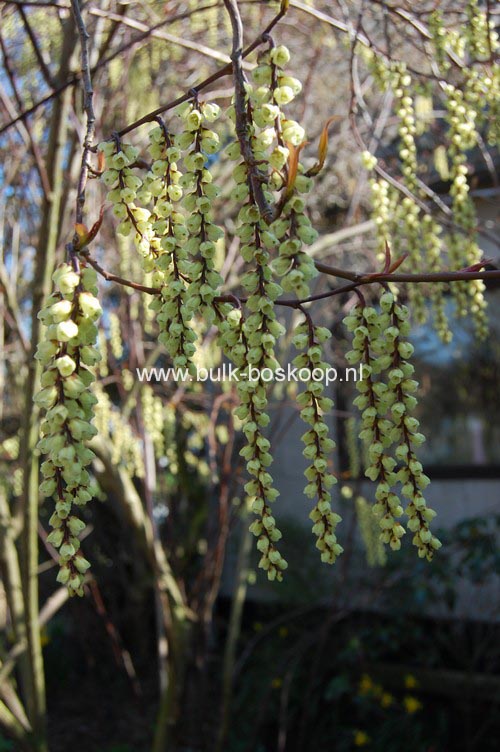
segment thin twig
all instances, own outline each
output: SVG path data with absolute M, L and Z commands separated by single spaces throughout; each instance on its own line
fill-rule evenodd
M 81 47 L 82 79 L 83 96 L 84 100 L 83 106 L 86 116 L 86 126 L 79 179 L 78 184 L 76 202 L 76 223 L 81 224 L 83 220 L 83 212 L 85 201 L 85 195 L 89 164 L 89 159 L 92 147 L 95 127 L 95 115 L 93 107 L 93 91 L 90 67 L 89 36 L 81 11 L 79 0 L 71 0 L 72 8 L 79 35 Z M 77 242 L 77 235 L 73 245 Z
M 339 20 L 329 15 L 310 6 L 296 0 L 291 0 L 289 5 L 307 14 L 337 30 L 346 33 L 352 33 L 352 28 L 350 24 Z M 385 52 L 377 46 L 367 34 L 361 26 L 355 34 L 355 40 L 382 57 L 388 60 L 391 60 Z M 399 14 L 407 23 L 418 31 L 425 39 L 429 33 L 422 25 L 422 28 L 417 28 L 414 20 L 402 10 Z M 436 79 L 438 77 L 407 65 L 407 70 L 416 75 L 426 78 Z M 447 50 L 446 53 L 451 61 L 457 68 L 462 69 L 465 65 L 451 51 Z M 389 7 L 390 12 L 395 10 Z
M 23 5 L 18 5 L 18 11 L 21 17 L 26 32 L 30 40 L 35 56 L 36 57 L 41 71 L 47 83 L 52 89 L 55 88 L 54 80 L 50 70 L 45 60 L 37 39 L 26 14 Z
M 115 659 L 118 665 L 122 665 L 131 683 L 134 693 L 138 697 L 142 695 L 142 689 L 130 653 L 126 648 L 117 627 L 116 626 L 108 613 L 98 585 L 94 578 L 90 578 L 88 582 L 88 586 L 93 599 L 97 614 L 101 617 L 107 634 L 110 640 Z
M 157 295 L 161 294 L 161 289 L 159 288 L 148 287 L 135 282 L 131 281 L 108 272 L 103 269 L 98 262 L 91 257 L 87 250 L 84 250 L 79 252 L 89 265 L 93 267 L 106 281 L 114 282 L 121 285 L 152 295 Z
M 91 71 L 92 77 L 101 68 L 106 66 L 114 59 L 149 37 L 154 31 L 167 23 L 172 23 L 190 17 L 193 13 L 216 7 L 217 3 L 199 7 L 194 10 L 189 11 L 165 18 L 138 35 L 127 42 L 120 46 L 106 57 L 101 59 L 92 67 Z M 77 73 L 73 75 L 47 95 L 33 104 L 7 123 L 0 127 L 0 135 L 12 127 L 18 122 L 32 115 L 42 106 L 49 103 L 66 89 L 79 81 L 81 77 L 81 73 Z
M 38 144 L 34 138 L 29 124 L 23 120 L 22 123 L 26 131 L 31 150 L 39 177 L 42 189 L 45 197 L 50 196 L 51 188 L 46 169 Z M 14 95 L 14 98 L 19 108 L 22 109 L 22 100 L 17 85 L 14 71 L 12 67 L 2 35 L 0 33 L 0 47 L 4 60 L 4 65 L 6 73 Z
M 4 314 L 9 312 L 11 320 L 9 324 L 11 328 L 15 329 L 25 353 L 29 352 L 30 347 L 22 328 L 21 314 L 19 310 L 18 304 L 11 284 L 4 263 L 0 261 L 0 290 L 5 296 L 4 303 L 6 307 Z
M 56 2 L 52 2 L 51 0 L 32 0 L 31 2 L 28 0 L 3 0 L 5 5 L 12 5 L 24 7 L 28 6 L 45 8 L 52 7 L 62 9 L 69 9 L 70 7 L 69 2 L 68 4 Z
M 89 12 L 93 15 L 111 20 L 116 21 L 136 30 L 144 32 L 153 37 L 179 46 L 224 63 L 228 62 L 229 56 L 200 43 L 179 37 L 157 29 L 148 27 L 148 25 L 138 21 L 120 16 L 118 14 L 96 8 L 92 8 Z M 167 18 L 162 20 L 160 23 L 162 25 L 171 20 Z
M 79 75 L 74 75 L 54 90 L 40 100 L 39 100 L 30 107 L 24 110 L 0 128 L 0 135 L 1 135 L 19 122 L 24 121 L 31 115 L 41 107 L 56 98 L 69 87 L 76 83 L 80 77 Z

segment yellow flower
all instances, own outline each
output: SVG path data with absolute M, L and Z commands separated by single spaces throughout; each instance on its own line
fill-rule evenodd
M 422 703 L 416 698 L 412 696 L 406 696 L 403 700 L 403 704 L 407 713 L 412 714 L 418 712 L 422 707 Z
M 279 636 L 280 638 L 284 638 L 288 636 L 289 631 L 287 627 L 284 626 L 279 629 Z
M 281 678 L 274 678 L 271 683 L 271 687 L 274 689 L 278 689 L 282 687 L 283 682 Z
M 262 626 L 263 626 L 261 622 L 254 622 L 253 624 L 253 628 L 255 632 L 258 632 L 262 630 Z
M 418 686 L 418 681 L 413 675 L 409 674 L 407 675 L 406 675 L 404 680 L 405 686 L 406 688 L 410 689 L 414 688 Z
M 390 707 L 393 703 L 394 702 L 394 698 L 390 693 L 384 692 L 381 697 L 380 700 L 381 707 L 386 708 Z
M 354 739 L 354 745 L 358 747 L 366 746 L 369 742 L 370 741 L 370 737 L 363 731 L 359 730 L 355 732 Z
M 358 691 L 360 695 L 366 695 L 370 693 L 373 689 L 374 685 L 372 680 L 370 676 L 366 674 L 363 674 L 359 683 Z

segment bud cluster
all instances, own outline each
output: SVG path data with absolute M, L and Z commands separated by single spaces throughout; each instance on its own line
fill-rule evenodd
M 358 495 L 355 499 L 355 506 L 358 526 L 365 549 L 368 567 L 385 566 L 387 559 L 385 547 L 380 539 L 378 526 L 374 517 L 371 506 L 364 497 Z
M 115 204 L 114 212 L 122 221 L 117 230 L 125 235 L 135 228 L 135 244 L 143 258 L 144 272 L 152 272 L 152 282 L 163 291 L 152 301 L 151 308 L 156 313 L 160 329 L 159 339 L 165 346 L 177 367 L 191 366 L 191 359 L 195 351 L 196 334 L 190 323 L 196 311 L 205 304 L 209 319 L 212 315 L 211 302 L 221 283 L 220 275 L 213 269 L 216 243 L 224 234 L 210 219 L 212 203 L 219 193 L 208 168 L 208 159 L 219 150 L 219 136 L 206 125 L 215 121 L 220 113 L 216 104 L 187 102 L 176 110 L 183 123 L 183 130 L 174 137 L 162 122 L 150 132 L 149 152 L 153 163 L 143 181 L 131 172 L 137 158 L 137 150 L 116 141 L 99 145 L 110 165 L 102 179 L 112 188 L 107 197 Z M 177 165 L 182 158 L 185 170 L 183 175 Z
M 296 180 L 303 178 L 298 187 L 295 183 L 295 192 L 286 202 L 279 218 L 272 223 L 271 229 L 279 240 L 279 256 L 273 262 L 273 268 L 276 274 L 281 277 L 281 285 L 284 291 L 293 291 L 300 300 L 308 297 L 310 293 L 309 283 L 318 273 L 312 257 L 305 251 L 303 246 L 312 244 L 317 238 L 318 234 L 311 225 L 310 221 L 305 212 L 305 200 L 297 193 L 310 189 L 311 179 L 301 175 Z
M 433 44 L 435 59 L 440 71 L 445 74 L 451 67 L 451 63 L 448 54 L 449 50 L 448 43 L 449 43 L 447 31 L 443 21 L 443 16 L 441 11 L 437 9 L 432 11 L 429 17 L 428 26 Z
M 159 126 L 150 131 L 150 153 L 154 161 L 145 183 L 153 194 L 153 215 L 155 220 L 152 226 L 160 249 L 154 263 L 153 281 L 161 288 L 161 294 L 152 301 L 150 308 L 156 313 L 160 330 L 159 339 L 173 359 L 174 366 L 183 367 L 190 363 L 195 350 L 196 335 L 190 323 L 200 301 L 189 296 L 191 265 L 186 245 L 189 235 L 184 214 L 180 209 L 179 204 L 183 196 L 182 175 L 178 167 L 181 151 L 165 127 Z
M 114 359 L 120 361 L 123 356 L 123 344 L 120 319 L 115 311 L 111 311 L 109 314 L 109 342 Z
M 249 99 L 253 108 L 254 134 L 252 140 L 255 160 L 268 160 L 271 170 L 268 181 L 269 189 L 281 189 L 287 184 L 284 203 L 277 218 L 268 229 L 276 239 L 280 255 L 273 263 L 274 272 L 280 277 L 283 291 L 294 291 L 299 299 L 309 296 L 309 281 L 318 274 L 313 261 L 304 249 L 304 245 L 311 245 L 318 237 L 305 211 L 305 202 L 301 195 L 310 192 L 313 180 L 305 174 L 304 166 L 299 162 L 294 177 L 289 174 L 291 167 L 290 152 L 301 146 L 305 139 L 305 131 L 297 122 L 286 117 L 281 108 L 287 105 L 301 92 L 301 81 L 283 72 L 290 59 L 289 49 L 284 46 L 273 46 L 260 57 L 258 66 L 253 73 L 253 78 L 258 87 L 249 89 Z
M 248 94 L 253 110 L 253 118 L 256 128 L 252 141 L 252 146 L 257 158 L 266 157 L 271 168 L 270 184 L 272 188 L 281 188 L 284 182 L 282 171 L 286 168 L 289 155 L 289 145 L 297 147 L 304 141 L 305 135 L 304 129 L 294 120 L 287 118 L 281 108 L 291 103 L 301 91 L 302 86 L 299 80 L 285 73 L 284 69 L 290 61 L 290 52 L 286 46 L 274 46 L 259 56 L 259 64 L 252 74 L 255 86 L 248 88 Z
M 400 120 L 398 128 L 398 133 L 401 140 L 399 154 L 402 165 L 402 173 L 408 188 L 414 192 L 417 187 L 417 174 L 418 168 L 416 143 L 415 145 L 416 125 L 415 111 L 412 93 L 412 76 L 407 72 L 405 64 L 399 63 L 396 68 L 394 77 L 396 86 L 394 92 L 396 103 L 396 111 Z
M 360 476 L 362 458 L 358 442 L 358 421 L 353 415 L 352 417 L 347 418 L 344 424 L 345 428 L 345 438 L 349 464 L 348 463 L 349 477 L 354 480 Z
M 423 472 L 423 468 L 416 455 L 415 449 L 425 441 L 425 437 L 418 432 L 419 421 L 411 415 L 418 401 L 414 395 L 418 388 L 418 382 L 411 378 L 415 370 L 408 360 L 413 352 L 413 347 L 406 339 L 409 326 L 408 319 L 409 313 L 406 307 L 397 303 L 392 294 L 386 293 L 380 300 L 382 311 L 390 315 L 390 325 L 385 334 L 390 344 L 387 349 L 392 355 L 392 367 L 388 374 L 387 386 L 394 396 L 390 410 L 394 427 L 391 431 L 391 438 L 397 445 L 395 449 L 396 460 L 401 463 L 398 473 L 398 480 L 401 484 L 401 495 L 410 501 L 404 509 L 408 519 L 407 528 L 415 534 L 411 542 L 418 548 L 418 555 L 422 558 L 432 559 L 434 553 L 441 545 L 440 541 L 430 532 L 429 525 L 436 513 L 426 505 L 423 492 L 429 483 L 429 479 Z
M 399 194 L 385 179 L 373 177 L 369 182 L 371 198 L 372 212 L 372 218 L 375 223 L 378 242 L 377 245 L 377 259 L 382 262 L 385 258 L 386 246 L 389 236 L 392 242 L 393 235 L 395 227 L 394 218 L 398 210 Z
M 39 490 L 46 496 L 56 496 L 55 510 L 50 519 L 50 525 L 54 528 L 47 540 L 59 550 L 60 569 L 57 580 L 68 587 L 71 595 L 83 595 L 84 575 L 90 565 L 81 553 L 79 536 L 86 526 L 75 513 L 75 507 L 83 506 L 92 498 L 91 481 L 87 468 L 95 455 L 86 445 L 86 441 L 96 435 L 96 428 L 91 423 L 96 399 L 89 388 L 95 378 L 91 369 L 98 361 L 100 356 L 94 346 L 97 336 L 96 322 L 101 314 L 101 308 L 97 299 L 96 275 L 93 269 L 86 267 L 82 271 L 67 264 L 61 264 L 53 274 L 55 289 L 38 316 L 46 327 L 44 339 L 39 343 L 36 356 L 44 368 L 40 389 L 34 402 L 46 411 L 41 424 L 42 437 L 38 444 L 39 451 L 48 456 L 41 466 L 44 479 Z
M 399 154 L 401 162 L 401 169 L 404 183 L 413 195 L 419 195 L 417 149 L 415 139 L 417 132 L 415 108 L 412 93 L 412 79 L 403 62 L 394 66 L 394 82 L 396 86 L 394 93 L 397 104 L 396 110 L 400 121 L 398 129 L 400 140 Z M 421 262 L 421 211 L 414 199 L 406 195 L 397 205 L 397 210 L 394 219 L 396 225 L 391 235 L 391 244 L 396 256 L 405 251 L 409 254 L 408 265 L 411 272 L 418 273 Z M 414 285 L 409 288 L 409 295 L 415 320 L 419 323 L 424 323 L 427 317 L 426 301 L 421 285 Z
M 286 74 L 283 69 L 289 61 L 290 53 L 284 45 L 270 48 L 259 57 L 259 64 L 252 73 L 253 82 L 245 84 L 249 117 L 249 128 L 250 142 L 255 162 L 261 168 L 262 178 L 269 190 L 280 190 L 286 185 L 290 147 L 299 147 L 305 139 L 305 131 L 300 124 L 283 113 L 282 108 L 291 102 L 300 92 L 302 87 L 299 80 Z M 251 189 L 237 167 L 233 176 L 237 185 L 231 196 L 238 202 L 244 201 L 249 195 Z M 239 143 L 235 142 L 228 147 L 227 152 L 230 159 L 238 159 L 241 155 Z M 297 175 L 297 190 L 308 190 L 311 182 L 303 175 Z M 231 119 L 235 120 L 235 110 L 232 106 L 228 112 Z
M 165 451 L 164 424 L 163 403 L 160 397 L 156 396 L 150 385 L 144 384 L 141 390 L 141 397 L 142 419 L 143 423 L 147 428 L 148 435 L 152 440 L 155 452 L 155 456 L 159 458 L 163 456 Z

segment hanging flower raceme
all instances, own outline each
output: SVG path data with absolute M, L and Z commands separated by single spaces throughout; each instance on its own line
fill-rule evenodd
M 154 299 L 149 307 L 156 312 L 160 330 L 159 339 L 173 359 L 174 367 L 191 367 L 191 359 L 195 351 L 196 334 L 190 324 L 201 300 L 195 295 L 190 295 L 192 277 L 195 272 L 186 247 L 189 233 L 180 203 L 184 193 L 181 173 L 178 166 L 181 156 L 181 151 L 174 138 L 162 123 L 150 132 L 150 153 L 154 161 L 145 182 L 146 190 L 151 194 L 153 203 L 152 224 L 157 250 L 153 255 L 153 283 L 161 289 L 161 294 Z
M 259 312 L 253 312 L 246 321 L 241 309 L 236 309 L 225 303 L 217 306 L 220 319 L 217 324 L 218 330 L 218 342 L 229 359 L 247 376 L 247 380 L 239 381 L 237 387 L 240 403 L 234 414 L 242 423 L 242 427 L 247 443 L 240 453 L 246 461 L 247 470 L 252 477 L 245 485 L 251 509 L 258 517 L 249 528 L 258 539 L 257 548 L 261 555 L 259 566 L 265 570 L 270 580 L 281 580 L 287 564 L 277 548 L 276 544 L 282 536 L 271 510 L 271 505 L 280 494 L 273 486 L 273 479 L 268 469 L 272 462 L 269 441 L 263 434 L 270 421 L 266 408 L 268 403 L 266 383 L 261 379 L 262 369 L 267 369 L 270 374 L 276 366 L 273 350 L 276 339 L 284 333 L 283 327 L 272 317 L 261 317 Z M 259 332 L 265 327 L 262 349 Z M 267 299 L 268 306 L 272 303 Z
M 392 293 L 387 293 L 381 297 L 381 308 L 390 318 L 390 326 L 385 330 L 386 342 L 386 352 L 392 360 L 387 383 L 389 391 L 393 396 L 390 412 L 394 426 L 389 435 L 396 445 L 394 455 L 400 466 L 398 470 L 397 477 L 402 486 L 400 494 L 408 500 L 405 510 L 408 520 L 407 527 L 414 533 L 413 544 L 417 546 L 419 556 L 431 560 L 435 551 L 441 547 L 441 542 L 430 532 L 429 525 L 436 513 L 427 506 L 423 493 L 430 480 L 423 472 L 422 464 L 418 461 L 415 449 L 425 441 L 425 437 L 418 431 L 419 422 L 412 414 L 417 402 L 415 395 L 419 383 L 413 379 L 414 367 L 407 361 L 413 353 L 413 347 L 406 339 L 410 329 L 408 308 L 397 303 Z
M 324 386 L 322 375 L 328 366 L 323 360 L 323 345 L 331 336 L 330 331 L 323 327 L 315 327 L 311 324 L 305 323 L 296 328 L 293 343 L 296 348 L 305 351 L 294 358 L 293 365 L 300 369 L 307 369 L 312 378 L 306 385 L 305 390 L 298 395 L 297 402 L 301 408 L 300 415 L 302 419 L 309 427 L 302 437 L 305 447 L 302 453 L 310 463 L 304 474 L 309 481 L 304 490 L 305 496 L 317 500 L 310 516 L 313 522 L 312 532 L 317 538 L 316 546 L 321 551 L 321 560 L 326 563 L 333 563 L 343 550 L 337 541 L 335 533 L 336 526 L 341 520 L 340 516 L 332 511 L 330 490 L 337 480 L 328 469 L 330 455 L 336 444 L 328 435 L 329 429 L 324 417 L 333 407 L 332 400 L 324 396 Z
M 390 90 L 394 98 L 399 119 L 400 157 L 404 199 L 397 185 L 389 186 L 382 180 L 371 180 L 373 215 L 379 232 L 379 255 L 383 256 L 385 243 L 389 238 L 395 254 L 408 253 L 408 270 L 417 274 L 421 269 L 423 249 L 427 249 L 428 271 L 440 271 L 445 252 L 448 257 L 448 267 L 455 271 L 477 264 L 481 259 L 481 252 L 476 239 L 478 225 L 474 203 L 469 194 L 468 173 L 469 152 L 477 143 L 484 130 L 493 145 L 497 140 L 500 67 L 493 61 L 498 45 L 498 35 L 477 0 L 471 0 L 466 7 L 467 21 L 461 27 L 447 28 L 443 21 L 443 15 L 438 9 L 429 15 L 429 29 L 435 67 L 442 78 L 438 92 L 443 97 L 447 123 L 446 146 L 440 145 L 434 157 L 441 151 L 444 164 L 443 179 L 450 180 L 451 211 L 449 232 L 442 233 L 438 223 L 424 210 L 431 194 L 425 181 L 428 165 L 421 165 L 423 181 L 419 180 L 418 137 L 428 129 L 433 117 L 433 98 L 427 95 L 429 106 L 424 115 L 418 112 L 418 101 L 424 97 L 415 97 L 416 73 L 410 73 L 406 64 L 370 50 L 362 52 L 375 81 L 382 90 Z M 451 288 L 457 316 L 471 315 L 479 337 L 484 338 L 487 334 L 483 280 L 455 281 Z M 414 285 L 408 292 L 413 316 L 420 324 L 427 318 L 428 308 L 427 300 L 431 299 L 437 332 L 444 341 L 450 341 L 451 334 L 446 322 L 442 287 L 433 284 L 427 291 L 422 285 Z M 374 156 L 365 151 L 363 160 L 366 168 L 372 170 L 378 165 Z M 457 66 L 460 70 L 460 80 L 447 81 L 452 62 Z M 479 65 L 470 65 L 470 59 L 484 60 L 488 65 L 488 75 L 482 75 Z
M 129 144 L 123 144 L 118 139 L 99 144 L 98 150 L 103 153 L 106 160 L 107 169 L 102 176 L 102 180 L 109 189 L 106 198 L 113 204 L 113 214 L 119 221 L 117 232 L 122 235 L 127 236 L 133 233 L 134 243 L 142 259 L 143 267 L 146 272 L 153 270 L 152 250 L 155 246 L 155 239 L 151 219 L 151 211 L 144 206 L 150 201 L 153 190 L 150 185 L 145 189 L 142 179 L 136 174 L 136 164 L 139 153 L 137 148 Z
M 423 245 L 426 249 L 426 257 L 429 271 L 434 272 L 438 272 L 441 268 L 441 262 L 443 250 L 442 235 L 441 228 L 431 214 L 424 213 L 421 221 L 420 230 L 422 237 Z M 452 339 L 452 334 L 446 313 L 446 305 L 447 299 L 444 294 L 444 285 L 436 283 L 429 287 L 429 297 L 432 303 L 435 330 L 440 338 L 444 343 L 450 343 Z
M 186 191 L 181 203 L 187 214 L 186 225 L 189 235 L 185 248 L 192 258 L 190 296 L 196 296 L 198 307 L 202 306 L 206 325 L 213 319 L 213 309 L 211 304 L 222 284 L 223 280 L 215 268 L 214 260 L 217 241 L 223 237 L 224 231 L 213 223 L 213 203 L 220 194 L 220 188 L 213 183 L 208 160 L 220 150 L 219 135 L 206 125 L 216 122 L 221 110 L 216 104 L 191 102 L 183 105 L 179 112 L 184 124 L 184 131 L 177 139 L 178 145 L 189 149 L 183 160 L 186 170 L 181 182 Z
M 267 385 L 267 374 L 272 374 L 278 366 L 274 352 L 277 339 L 285 332 L 276 319 L 274 302 L 282 290 L 272 279 L 268 252 L 262 244 L 262 233 L 255 205 L 249 205 L 246 217 L 253 231 L 253 244 L 247 243 L 247 254 L 253 245 L 255 268 L 244 275 L 242 282 L 249 294 L 247 304 L 250 314 L 241 325 L 242 342 L 244 343 L 247 380 L 240 381 L 237 386 L 241 404 L 236 410 L 236 415 L 243 423 L 243 429 L 247 442 L 241 453 L 247 463 L 247 469 L 252 478 L 244 487 L 251 500 L 251 508 L 259 517 L 249 528 L 258 538 L 257 546 L 262 555 L 259 566 L 266 570 L 269 579 L 282 579 L 282 572 L 288 566 L 275 545 L 281 535 L 269 505 L 278 497 L 278 492 L 273 486 L 273 479 L 268 469 L 272 462 L 269 440 L 262 434 L 270 420 L 266 410 L 268 404 Z
M 374 513 L 379 517 L 383 538 L 394 549 L 399 549 L 401 544 L 400 540 L 405 531 L 399 520 L 404 512 L 397 494 L 392 490 L 397 483 L 396 462 L 392 456 L 390 449 L 393 442 L 390 435 L 392 424 L 386 416 L 393 400 L 387 386 L 383 381 L 377 380 L 377 375 L 384 371 L 390 366 L 391 360 L 385 349 L 384 328 L 389 325 L 389 316 L 377 313 L 373 307 L 357 305 L 344 321 L 345 325 L 353 334 L 352 350 L 345 355 L 350 365 L 362 363 L 363 369 L 363 379 L 356 382 L 356 388 L 360 393 L 353 402 L 360 409 L 362 419 L 360 437 L 365 444 L 369 463 L 364 473 L 373 481 L 378 481 L 375 497 Z
M 412 414 L 417 402 L 415 395 L 419 384 L 412 378 L 415 369 L 408 361 L 414 350 L 406 338 L 409 333 L 408 310 L 405 306 L 399 305 L 391 293 L 385 293 L 380 300 L 380 312 L 372 307 L 359 305 L 343 320 L 348 329 L 354 333 L 353 348 L 346 356 L 349 364 L 362 363 L 364 378 L 355 385 L 360 393 L 354 402 L 362 414 L 361 439 L 366 443 L 369 461 L 365 473 L 371 480 L 378 481 L 374 510 L 382 529 L 381 540 L 395 550 L 399 549 L 405 531 L 400 519 L 405 511 L 409 519 L 407 525 L 414 534 L 413 542 L 418 548 L 419 556 L 430 559 L 441 544 L 430 531 L 429 524 L 436 514 L 428 508 L 422 493 L 428 484 L 429 480 L 416 456 L 416 448 L 426 440 L 418 430 L 419 422 Z M 404 510 L 399 496 L 409 499 Z M 399 483 L 402 487 L 399 494 L 394 489 Z
M 450 130 L 449 135 L 450 143 L 448 151 L 451 184 L 450 193 L 452 200 L 453 216 L 457 229 L 453 228 L 448 234 L 447 247 L 451 269 L 458 269 L 478 263 L 481 259 L 482 253 L 477 243 L 472 238 L 477 222 L 476 209 L 470 194 L 468 179 L 467 152 L 477 144 L 478 136 L 476 125 L 477 109 L 468 102 L 462 91 L 448 83 L 445 88 L 446 97 L 447 118 Z M 452 286 L 452 293 L 455 299 L 458 314 L 462 316 L 472 313 L 478 335 L 483 340 L 487 334 L 487 323 L 485 311 L 484 284 L 483 280 L 470 280 L 466 282 L 458 282 Z
M 282 290 L 294 292 L 299 299 L 309 296 L 309 283 L 318 273 L 312 259 L 303 247 L 312 244 L 318 237 L 305 211 L 305 202 L 300 194 L 308 194 L 314 182 L 305 173 L 304 167 L 299 161 L 300 150 L 305 140 L 305 131 L 297 122 L 288 118 L 283 111 L 283 107 L 291 103 L 303 88 L 299 80 L 286 74 L 284 70 L 290 59 L 289 49 L 282 45 L 270 49 L 259 57 L 259 64 L 253 73 L 253 78 L 258 87 L 249 89 L 249 98 L 253 108 L 254 135 L 251 141 L 256 161 L 269 164 L 271 169 L 268 178 L 268 189 L 281 191 L 279 216 L 268 228 L 279 243 L 279 257 L 273 261 L 273 269 L 281 279 Z
M 96 399 L 89 388 L 94 379 L 92 368 L 101 357 L 95 347 L 97 335 L 96 323 L 102 311 L 97 297 L 96 276 L 93 269 L 75 270 L 68 264 L 61 264 L 54 273 L 53 278 L 56 290 L 48 299 L 39 317 L 46 326 L 44 339 L 39 344 L 36 355 L 44 370 L 41 379 L 41 388 L 34 400 L 46 412 L 40 428 L 42 436 L 38 444 L 39 451 L 47 456 L 40 468 L 44 478 L 40 489 L 43 495 L 56 498 L 55 510 L 50 519 L 50 525 L 54 528 L 47 540 L 59 550 L 60 569 L 57 580 L 68 587 L 70 594 L 83 595 L 84 576 L 90 565 L 81 553 L 79 537 L 86 525 L 78 516 L 78 507 L 84 506 L 92 497 L 91 480 L 87 468 L 95 455 L 86 445 L 86 441 L 97 433 L 92 423 L 93 409 Z
M 237 185 L 232 195 L 238 202 L 246 201 L 239 212 L 236 232 L 241 242 L 241 256 L 252 267 L 242 277 L 241 283 L 248 295 L 245 305 L 247 314 L 242 318 L 236 348 L 242 347 L 247 379 L 239 382 L 237 388 L 241 403 L 235 412 L 242 423 L 247 445 L 240 451 L 247 464 L 247 469 L 252 478 L 245 486 L 253 511 L 259 518 L 249 527 L 258 539 L 257 547 L 261 554 L 259 566 L 265 570 L 269 579 L 281 580 L 287 564 L 275 545 L 282 536 L 271 510 L 271 504 L 278 496 L 269 470 L 272 460 L 269 441 L 264 435 L 264 430 L 270 421 L 267 413 L 268 397 L 267 374 L 271 375 L 278 366 L 275 356 L 276 341 L 285 331 L 276 319 L 274 303 L 283 289 L 273 281 L 270 265 L 270 250 L 276 247 L 278 240 L 262 216 L 255 199 L 253 183 L 246 164 L 241 158 L 240 144 L 235 142 L 229 150 L 230 159 L 239 160 L 233 171 L 233 177 Z M 251 143 L 256 132 L 258 121 L 268 104 L 254 101 L 248 96 L 246 106 Z M 264 201 L 271 205 L 274 198 L 263 174 L 260 178 Z M 259 152 L 254 152 L 254 160 L 259 162 Z M 273 116 L 268 124 L 275 122 Z

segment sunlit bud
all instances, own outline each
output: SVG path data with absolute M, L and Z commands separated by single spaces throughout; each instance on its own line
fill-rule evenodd
M 283 45 L 279 45 L 270 50 L 270 58 L 273 64 L 281 67 L 285 67 L 288 63 L 290 59 L 290 53 L 287 47 Z
M 73 560 L 74 565 L 80 574 L 85 574 L 91 565 L 89 561 L 81 555 L 76 555 Z
M 78 326 L 75 322 L 71 320 L 67 320 L 62 322 L 57 325 L 56 331 L 57 335 L 57 339 L 62 342 L 67 342 L 72 339 L 78 335 Z

